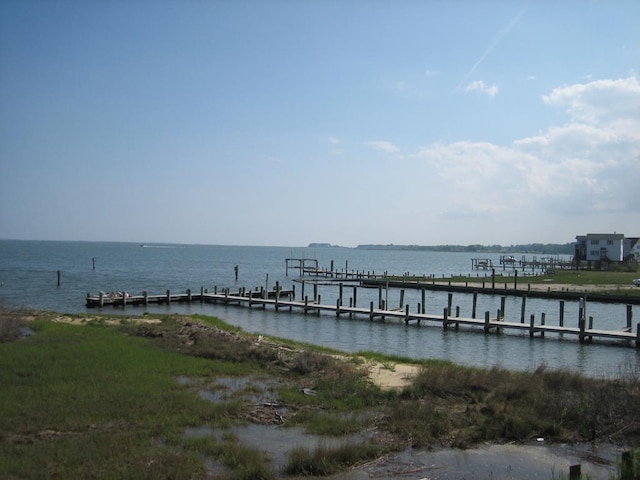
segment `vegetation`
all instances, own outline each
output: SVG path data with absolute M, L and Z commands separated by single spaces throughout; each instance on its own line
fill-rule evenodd
M 497 368 L 484 370 L 459 366 L 443 361 L 425 361 L 412 384 L 401 390 L 384 391 L 369 380 L 361 359 L 344 358 L 310 347 L 249 335 L 214 318 L 168 316 L 157 320 L 140 318 L 117 322 L 107 317 L 58 319 L 54 314 L 41 313 L 29 325 L 35 333 L 27 338 L 0 343 L 0 468 L 6 478 L 206 478 L 214 468 L 224 478 L 270 479 L 282 475 L 329 475 L 408 445 L 469 447 L 479 442 L 523 441 L 540 436 L 557 441 L 612 439 L 627 444 L 639 444 L 640 424 L 636 409 L 640 401 L 640 372 L 629 372 L 617 380 L 594 380 L 564 371 L 511 372 Z M 233 429 L 249 422 L 271 426 L 277 419 L 283 427 L 298 426 L 309 432 L 339 438 L 358 435 L 336 447 L 323 446 L 312 450 L 291 446 L 283 472 L 275 471 L 265 452 L 241 444 Z M 223 378 L 246 379 L 241 389 L 209 400 L 204 393 Z M 255 401 L 266 389 L 274 389 L 275 405 Z M 399 360 L 363 352 L 362 356 L 391 364 Z M 208 428 L 211 434 L 187 435 L 188 429 Z M 2 323 L 14 316 L 8 313 L 0 318 Z
M 478 244 L 466 245 L 443 245 L 425 246 L 421 245 L 369 244 L 358 245 L 357 248 L 361 249 L 376 250 L 398 250 L 421 251 L 456 252 L 500 253 L 507 254 L 525 253 L 547 255 L 573 255 L 575 252 L 575 242 L 563 244 L 544 244 L 540 243 L 513 245 L 508 246 L 498 245 L 482 245 Z

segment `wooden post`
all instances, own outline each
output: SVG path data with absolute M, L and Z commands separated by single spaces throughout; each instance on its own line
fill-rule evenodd
M 421 313 L 424 314 L 426 313 L 426 291 L 423 287 L 423 289 L 421 289 Z
M 575 465 L 571 465 L 569 471 L 569 480 L 580 480 L 582 477 L 581 471 L 581 467 L 580 463 Z
M 518 273 L 518 271 L 516 267 L 514 274 L 514 291 L 517 291 Z
M 61 282 L 61 270 L 57 270 L 57 286 L 60 286 Z
M 530 324 L 529 333 L 530 337 L 533 337 L 535 332 L 534 326 L 535 320 L 535 314 L 531 314 L 530 319 Z
M 584 318 L 580 316 L 579 323 L 579 339 L 580 343 L 584 343 L 585 339 L 585 327 L 586 322 Z
M 343 306 L 343 284 L 341 281 L 339 284 L 339 299 L 338 299 L 340 307 L 342 304 Z
M 636 329 L 636 348 L 639 348 L 640 350 L 640 323 L 638 323 Z
M 340 309 L 342 302 L 341 298 L 337 298 L 339 299 L 336 299 L 336 317 L 339 317 L 341 312 L 340 313 Z
M 632 327 L 632 305 L 630 305 L 632 304 L 626 305 L 626 325 L 628 330 L 631 331 Z
M 187 300 L 188 304 L 191 304 L 192 300 L 192 296 L 191 289 L 187 289 Z
M 490 329 L 490 313 L 491 312 L 487 311 L 485 313 L 485 318 L 484 331 L 485 333 L 489 333 Z
M 543 312 L 541 315 L 541 325 L 543 325 L 543 327 L 546 323 L 546 313 Z M 540 333 L 542 338 L 544 338 L 545 335 L 545 331 L 543 330 L 542 329 Z
M 499 318 L 500 320 L 500 318 L 504 319 L 505 313 L 506 300 L 506 296 L 502 296 L 501 299 L 501 306 L 500 310 L 501 314 Z
M 492 268 L 492 290 L 496 289 L 495 288 L 495 268 Z
M 564 326 L 564 320 L 565 306 L 565 302 L 564 300 L 560 300 L 559 305 L 559 326 L 562 327 Z
M 398 308 L 402 309 L 404 306 L 405 290 L 403 289 L 401 289 L 400 294 L 399 306 Z
M 452 302 L 453 293 L 449 291 L 448 295 L 447 310 L 447 314 L 451 316 Z
M 409 304 L 405 305 L 405 324 L 408 325 L 409 323 Z
M 200 295 L 200 302 L 203 303 L 204 301 L 204 288 L 205 287 L 201 286 Z
M 370 321 L 372 321 L 374 317 L 373 310 L 374 312 L 374 303 L 372 300 L 370 303 Z
M 102 308 L 104 305 L 104 293 L 101 291 L 100 290 L 99 297 L 99 306 Z
M 380 309 L 382 306 L 382 286 L 379 286 L 378 289 L 378 308 Z
M 521 316 L 521 323 L 524 324 L 525 322 L 526 306 L 527 300 L 527 296 L 525 295 L 522 296 Z
M 445 330 L 448 329 L 448 318 L 450 307 L 445 307 L 443 313 L 443 327 Z
M 315 302 L 319 303 L 318 297 L 319 299 L 318 292 L 318 287 L 317 283 L 314 283 L 314 287 L 313 289 L 314 293 L 313 297 L 314 301 Z
M 637 477 L 633 467 L 633 459 L 631 451 L 626 451 L 621 454 L 620 477 L 621 480 L 632 480 Z
M 305 297 L 305 282 L 306 281 L 302 280 L 301 285 L 301 298 L 304 299 Z
M 167 289 L 166 292 L 166 302 L 168 306 L 171 302 L 171 294 L 169 289 Z
M 354 285 L 353 288 L 353 308 L 356 308 L 357 304 L 357 286 Z
M 477 302 L 478 296 L 478 292 L 474 290 L 473 295 L 472 314 L 472 318 L 476 319 Z
M 149 304 L 148 291 L 143 291 L 143 302 L 144 306 L 147 306 Z
M 96 262 L 95 256 L 93 259 L 92 257 L 92 269 L 95 270 Z

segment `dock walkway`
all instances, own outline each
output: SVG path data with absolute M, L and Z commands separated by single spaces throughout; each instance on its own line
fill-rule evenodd
M 86 307 L 91 308 L 99 308 L 110 305 L 115 306 L 184 303 L 209 303 L 263 308 L 272 307 L 277 311 L 284 310 L 292 311 L 296 309 L 305 313 L 314 313 L 327 312 L 339 317 L 346 314 L 350 317 L 368 317 L 370 321 L 392 319 L 401 321 L 406 324 L 435 323 L 446 329 L 458 329 L 460 325 L 479 327 L 485 333 L 504 330 L 514 330 L 527 331 L 530 337 L 538 336 L 544 338 L 545 333 L 576 335 L 581 343 L 589 343 L 595 338 L 618 341 L 625 341 L 629 345 L 635 344 L 636 348 L 640 348 L 640 322 L 636 326 L 635 334 L 630 325 L 619 330 L 606 330 L 592 328 L 593 319 L 579 318 L 577 327 L 569 327 L 562 325 L 546 325 L 543 313 L 539 323 L 535 323 L 535 315 L 531 315 L 528 323 L 522 318 L 520 322 L 509 322 L 500 317 L 500 310 L 495 317 L 491 317 L 490 312 L 485 312 L 484 318 L 451 316 L 451 307 L 444 307 L 442 315 L 430 314 L 422 311 L 419 303 L 417 312 L 411 312 L 408 304 L 399 309 L 374 308 L 374 301 L 370 302 L 368 308 L 353 305 L 345 306 L 340 296 L 334 304 L 323 304 L 319 295 L 311 300 L 305 296 L 303 301 L 295 300 L 295 287 L 291 290 L 282 290 L 277 286 L 275 290 L 248 290 L 242 289 L 232 292 L 228 289 L 211 293 L 202 288 L 199 293 L 192 293 L 190 289 L 185 293 L 171 293 L 168 289 L 164 295 L 150 295 L 145 291 L 142 295 L 134 296 L 123 292 L 113 295 L 100 294 L 96 296 L 88 294 L 86 298 Z

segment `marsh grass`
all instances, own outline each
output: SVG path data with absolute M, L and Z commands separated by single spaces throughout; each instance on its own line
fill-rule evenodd
M 567 371 L 547 371 L 543 366 L 531 373 L 509 371 L 498 368 L 484 370 L 460 366 L 444 362 L 436 362 L 424 367 L 411 386 L 405 388 L 399 395 L 400 402 L 389 404 L 386 428 L 394 432 L 415 446 L 429 446 L 437 442 L 460 447 L 468 447 L 480 441 L 525 441 L 539 436 L 552 441 L 586 441 L 601 438 L 614 439 L 619 435 L 640 438 L 640 419 L 636 413 L 640 399 L 637 381 L 633 379 L 607 380 L 590 379 Z
M 588 379 L 566 371 L 511 372 L 498 368 L 486 370 L 456 365 L 445 361 L 422 361 L 422 369 L 411 385 L 401 390 L 382 391 L 367 378 L 362 362 L 345 360 L 322 351 L 303 349 L 288 343 L 285 349 L 271 338 L 262 341 L 215 321 L 171 316 L 154 325 L 126 321 L 119 327 L 108 326 L 106 321 L 89 322 L 82 326 L 43 321 L 29 323 L 37 333 L 19 341 L 0 343 L 0 463 L 7 478 L 205 478 L 205 459 L 212 459 L 226 467 L 229 478 L 270 478 L 274 475 L 264 454 L 243 445 L 230 433 L 217 438 L 190 438 L 184 434 L 189 426 L 231 430 L 234 426 L 263 417 L 246 415 L 253 408 L 244 397 L 259 393 L 259 385 L 251 383 L 238 395 L 214 403 L 198 396 L 198 386 L 213 384 L 219 377 L 276 378 L 269 386 L 277 385 L 277 400 L 286 412 L 286 425 L 300 426 L 312 433 L 339 437 L 367 429 L 386 439 L 381 446 L 365 444 L 292 451 L 286 471 L 296 475 L 329 474 L 375 457 L 393 447 L 446 445 L 468 447 L 480 442 L 524 441 L 541 435 L 550 441 L 619 440 L 636 445 L 640 437 L 640 419 L 636 413 L 640 400 L 640 376 L 636 370 L 616 380 Z M 384 364 L 403 360 L 369 354 Z M 196 379 L 192 382 L 178 382 L 179 378 Z
M 240 404 L 232 402 L 214 403 L 203 400 L 175 380 L 180 375 L 206 377 L 215 375 L 220 364 L 159 349 L 148 348 L 144 339 L 124 335 L 111 327 L 87 327 L 47 322 L 35 323 L 40 333 L 23 340 L 2 345 L 0 349 L 0 433 L 0 456 L 5 474 L 19 478 L 191 478 L 203 475 L 203 461 L 191 452 L 163 445 L 162 439 L 186 427 L 213 422 L 225 423 L 228 418 L 239 414 Z
M 376 458 L 383 453 L 383 449 L 379 446 L 371 443 L 363 444 L 345 444 L 341 446 L 333 448 L 321 446 L 314 450 L 310 450 L 303 448 L 297 448 L 290 452 L 284 471 L 287 475 L 324 476 L 332 475 L 355 465 L 361 462 Z

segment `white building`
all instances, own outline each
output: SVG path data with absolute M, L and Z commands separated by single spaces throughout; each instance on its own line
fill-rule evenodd
M 586 235 L 576 237 L 576 260 L 583 261 L 623 262 L 632 259 L 637 259 L 636 256 L 640 247 L 640 243 L 638 238 L 625 238 L 623 234 L 595 234 L 591 233 Z

